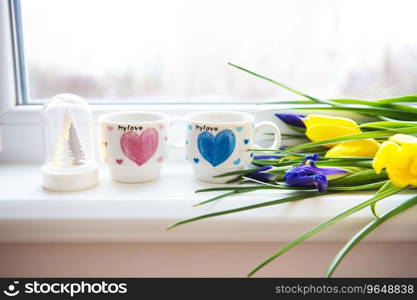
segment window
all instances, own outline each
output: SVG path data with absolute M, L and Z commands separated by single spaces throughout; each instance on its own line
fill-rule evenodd
M 293 87 L 323 98 L 341 98 L 346 97 L 373 98 L 394 96 L 417 92 L 417 39 L 415 35 L 417 2 L 412 0 L 347 1 L 341 0 L 209 0 L 59 0 L 21 0 L 23 31 L 29 86 L 29 103 L 41 102 L 55 94 L 66 92 L 79 94 L 93 103 L 198 103 L 257 102 L 298 98 L 287 92 L 233 69 L 226 62 L 231 61 L 282 81 Z

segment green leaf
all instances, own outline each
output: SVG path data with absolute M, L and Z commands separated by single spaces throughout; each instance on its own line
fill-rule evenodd
M 347 157 L 345 158 L 323 158 L 316 162 L 316 166 L 323 167 L 329 166 L 334 167 L 340 167 L 348 165 L 353 167 L 370 168 L 372 167 L 372 159 L 368 157 Z M 253 163 L 261 165 L 268 165 L 277 167 L 281 167 L 297 165 L 301 164 L 304 157 L 304 154 L 299 158 L 290 159 L 284 160 L 277 160 L 273 159 L 263 160 L 254 160 Z M 226 173 L 218 176 L 224 176 L 231 173 Z
M 383 104 L 402 103 L 417 103 L 417 95 L 408 95 L 404 96 L 398 97 L 393 98 L 383 99 L 375 101 L 375 102 Z
M 251 168 L 251 169 L 235 171 L 231 172 L 223 173 L 212 177 L 217 178 L 226 177 L 236 175 L 241 175 L 248 174 L 257 170 L 259 168 Z
M 354 167 L 367 168 L 371 168 L 372 166 L 372 159 L 368 158 L 357 159 L 351 158 L 345 158 L 347 159 L 339 158 L 335 158 L 331 160 L 321 160 L 316 162 L 316 165 L 320 167 L 327 167 L 325 166 L 332 167 L 337 167 L 342 168 L 347 165 Z
M 319 106 L 309 107 L 295 107 L 290 110 L 320 110 L 341 111 L 345 111 L 357 113 L 367 115 L 374 117 L 377 115 L 380 116 L 390 117 L 391 118 L 400 120 L 411 121 L 416 120 L 417 116 L 417 112 L 414 112 L 402 109 L 387 108 L 379 107 L 347 107 L 323 107 Z
M 410 95 L 406 96 L 376 100 L 351 99 L 329 99 L 329 101 L 344 104 L 354 104 L 370 106 L 383 106 L 387 107 L 391 104 L 398 103 L 417 103 L 417 95 Z M 302 104 L 313 104 L 316 102 L 309 100 L 289 100 L 285 101 L 266 102 L 265 104 L 297 104 L 295 105 Z
M 351 99 L 328 99 L 328 101 L 330 101 L 341 104 L 353 104 L 369 106 L 374 107 L 385 107 L 391 105 L 389 104 L 379 103 L 379 102 L 372 100 Z M 283 101 L 267 102 L 264 104 L 287 104 L 298 105 L 311 104 L 315 104 L 316 102 L 309 100 L 286 100 L 288 101 Z
M 325 277 L 331 277 L 337 267 L 343 259 L 360 241 L 386 221 L 400 213 L 416 205 L 417 203 L 417 196 L 414 196 L 401 204 L 392 209 L 380 217 L 374 220 L 367 225 L 348 241 L 335 257 L 329 266 L 325 274 Z
M 290 124 L 285 124 L 287 128 L 288 128 L 296 132 L 301 133 L 305 133 L 305 128 L 301 128 L 289 125 Z
M 380 181 L 378 182 L 371 183 L 367 184 L 359 185 L 356 184 L 352 186 L 331 186 L 331 184 L 329 185 L 328 190 L 339 191 L 349 191 L 366 190 L 379 188 L 385 184 L 386 184 L 387 181 Z
M 291 152 L 287 152 L 288 147 L 286 150 L 274 149 L 248 149 L 245 151 L 250 151 L 260 153 L 269 153 L 271 152 L 277 154 L 277 155 L 287 153 L 292 153 L 295 155 L 300 155 L 304 154 L 305 155 L 313 153 L 322 152 L 326 153 L 329 149 L 328 148 L 319 146 L 319 147 L 314 148 L 314 150 L 311 150 L 307 153 Z
M 205 192 L 224 191 L 236 190 L 239 191 L 245 190 L 266 189 L 274 189 L 275 187 L 271 185 L 251 185 L 253 186 L 241 187 L 237 186 L 233 186 L 229 187 L 229 186 L 222 187 L 218 187 L 201 189 L 194 191 L 197 193 Z
M 305 135 L 293 134 L 281 133 L 281 137 L 288 139 L 306 139 L 306 136 Z M 273 133 L 265 133 L 265 135 L 276 135 Z
M 202 189 L 194 191 L 197 193 L 203 192 L 224 191 L 231 191 L 198 203 L 192 206 L 199 206 L 205 204 L 224 198 L 228 196 L 232 196 L 238 194 L 246 193 L 257 190 L 266 189 L 272 189 L 276 188 L 271 185 L 256 185 L 258 186 L 240 187 L 222 187 L 218 188 Z
M 315 192 L 306 192 L 304 193 L 297 193 L 292 196 L 279 199 L 260 203 L 228 210 L 221 211 L 207 214 L 201 215 L 197 217 L 188 219 L 178 222 L 171 226 L 166 229 L 169 230 L 181 225 L 199 220 L 205 219 L 218 216 L 239 212 L 258 208 L 263 207 L 275 205 L 290 202 L 297 201 L 306 199 L 326 194 L 334 193 L 332 192 L 323 193 Z
M 388 105 L 387 108 L 392 109 L 399 110 L 404 112 L 417 113 L 417 108 L 416 108 L 412 106 L 405 105 L 391 104 L 392 105 Z
M 304 191 L 313 190 L 317 189 L 314 187 L 298 187 L 288 186 L 280 182 L 274 185 L 260 185 L 245 187 L 235 187 L 237 186 L 229 187 L 219 187 L 215 188 L 201 189 L 196 191 L 197 193 L 204 192 L 227 191 L 231 191 L 231 196 L 235 190 L 238 193 L 242 193 L 251 192 L 257 190 L 275 190 L 273 189 L 282 190 L 306 190 Z M 351 191 L 368 190 L 375 189 L 379 188 L 387 182 L 387 180 L 383 181 L 380 181 L 359 185 L 355 182 L 352 183 L 352 185 L 345 185 L 341 186 L 333 184 L 333 181 L 330 181 L 327 190 L 330 191 Z M 203 202 L 205 203 L 211 202 L 218 199 L 211 198 Z
M 226 181 L 226 184 L 228 184 L 240 182 L 242 181 L 242 176 L 238 176 L 234 178 Z
M 358 171 L 358 172 L 351 174 L 339 179 L 335 179 L 335 180 L 331 182 L 334 184 L 344 184 L 359 183 L 368 181 L 372 180 L 376 180 L 387 179 L 387 175 L 386 171 L 382 171 L 382 172 L 378 174 L 372 169 L 368 169 L 366 170 Z
M 395 128 L 412 127 L 413 127 L 417 126 L 417 122 L 412 122 L 392 121 L 383 121 L 381 122 L 374 122 L 362 124 L 358 127 L 363 128 L 383 129 Z
M 417 126 L 413 127 L 395 128 L 384 130 L 375 131 L 344 136 L 325 140 L 316 142 L 312 142 L 294 146 L 287 149 L 288 151 L 292 151 L 303 150 L 309 148 L 328 144 L 339 143 L 345 141 L 358 140 L 371 138 L 375 138 L 388 137 L 396 133 L 413 134 L 417 134 Z
M 371 210 L 372 214 L 376 217 L 374 218 L 377 218 L 378 220 L 379 216 L 376 211 L 376 204 L 378 203 L 374 203 L 370 205 Z
M 391 182 L 387 182 L 372 198 L 353 207 L 330 219 L 323 223 L 316 226 L 295 240 L 289 243 L 280 249 L 253 269 L 248 275 L 248 277 L 253 275 L 262 268 L 269 263 L 289 250 L 294 247 L 298 245 L 307 239 L 348 216 L 370 205 L 375 202 L 394 194 L 404 189 L 394 186 Z
M 228 64 L 236 68 L 246 72 L 259 78 L 263 79 L 283 88 L 289 91 L 311 100 L 316 103 L 325 104 L 333 106 L 338 106 L 342 105 L 331 101 L 319 99 L 309 95 L 305 94 L 287 86 L 279 82 L 267 77 L 254 72 L 229 62 Z

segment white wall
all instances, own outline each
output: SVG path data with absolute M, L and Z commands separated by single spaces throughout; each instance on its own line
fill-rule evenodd
M 0 277 L 7 277 L 114 277 L 241 277 L 264 258 L 283 245 L 278 243 L 178 243 L 174 244 L 158 243 L 140 244 L 136 243 L 80 244 L 0 244 Z M 349 254 L 336 272 L 334 276 L 355 277 L 417 277 L 417 243 L 362 243 Z M 260 272 L 258 276 L 277 277 L 321 277 L 330 261 L 343 244 L 339 243 L 307 243 L 293 249 Z

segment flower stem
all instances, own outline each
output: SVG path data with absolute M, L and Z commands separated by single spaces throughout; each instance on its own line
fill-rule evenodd
M 349 252 L 354 247 L 364 238 L 370 233 L 377 228 L 383 223 L 389 219 L 402 212 L 412 207 L 417 204 L 417 196 L 411 198 L 389 211 L 379 218 L 375 219 L 367 225 L 348 241 L 335 257 L 329 266 L 325 274 L 325 277 L 331 277 L 335 270 L 342 260 Z
M 394 194 L 404 189 L 404 188 L 395 187 L 391 182 L 386 183 L 372 198 L 353 207 L 317 226 L 316 226 L 301 236 L 297 239 L 289 243 L 280 249 L 253 269 L 248 275 L 248 278 L 252 276 L 262 268 L 292 248 L 298 245 L 307 239 L 348 216 L 370 205 L 375 202 Z

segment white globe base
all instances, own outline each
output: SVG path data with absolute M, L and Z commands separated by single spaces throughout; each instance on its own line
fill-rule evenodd
M 64 171 L 58 170 L 53 168 L 48 165 L 44 165 L 42 168 L 42 181 L 43 187 L 49 190 L 61 192 L 65 192 L 81 190 L 91 188 L 99 183 L 98 168 L 98 164 L 93 161 L 86 165 L 78 168 L 74 168 L 69 171 Z

